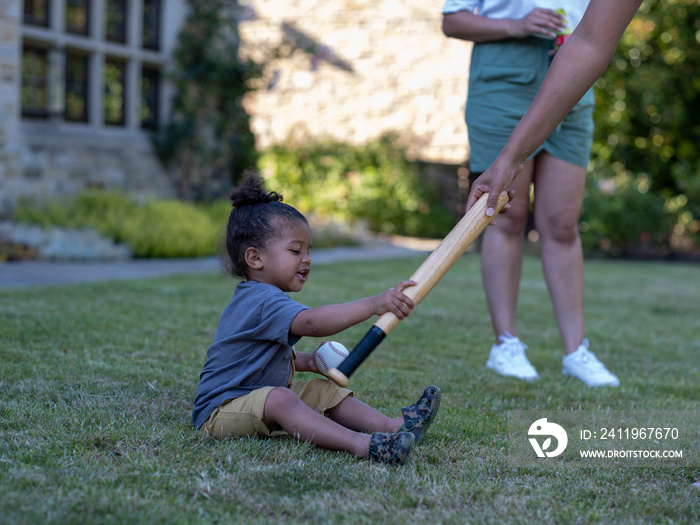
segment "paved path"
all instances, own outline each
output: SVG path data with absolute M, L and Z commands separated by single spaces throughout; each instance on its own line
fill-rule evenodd
M 72 284 L 92 281 L 133 279 L 178 274 L 216 272 L 220 271 L 220 263 L 217 257 L 191 259 L 141 259 L 122 261 L 76 262 L 28 261 L 0 264 L 0 289 L 40 285 Z M 311 262 L 315 265 L 348 260 L 370 260 L 412 256 L 429 253 L 430 250 L 409 248 L 386 243 L 376 243 L 371 245 L 356 247 L 342 247 L 326 249 L 314 249 Z

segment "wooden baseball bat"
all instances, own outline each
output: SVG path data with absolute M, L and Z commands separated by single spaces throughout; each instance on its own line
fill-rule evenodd
M 404 290 L 404 294 L 411 298 L 416 306 L 427 295 L 494 218 L 485 215 L 487 194 L 483 194 L 479 199 L 410 278 L 417 283 Z M 328 371 L 328 377 L 341 387 L 347 386 L 349 377 L 389 333 L 399 324 L 400 319 L 388 311 L 380 317 L 348 356 L 338 367 Z M 499 197 L 496 211 L 500 212 L 508 201 L 507 193 L 503 192 Z

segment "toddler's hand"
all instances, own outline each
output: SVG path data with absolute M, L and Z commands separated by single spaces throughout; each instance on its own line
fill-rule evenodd
M 412 300 L 401 291 L 417 283 L 411 280 L 406 280 L 400 282 L 394 287 L 372 298 L 373 300 L 374 314 L 381 315 L 387 312 L 393 313 L 398 319 L 402 319 L 408 316 L 410 312 L 415 306 Z
M 317 374 L 321 374 L 321 372 L 318 368 L 315 359 L 314 352 L 297 352 L 297 357 L 295 361 L 295 370 L 299 372 L 312 372 Z

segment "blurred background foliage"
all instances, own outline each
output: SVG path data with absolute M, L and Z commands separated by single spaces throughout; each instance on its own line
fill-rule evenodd
M 700 143 L 700 3 L 696 0 L 669 0 L 662 2 L 646 0 L 624 35 L 607 71 L 596 84 L 595 140 L 581 227 L 583 241 L 588 251 L 623 256 L 671 256 L 696 250 L 700 242 L 700 162 L 698 158 Z
M 424 237 L 443 237 L 458 219 L 418 162 L 409 159 L 395 136 L 386 136 L 359 147 L 331 141 L 297 144 L 291 142 L 258 152 L 242 100 L 265 76 L 265 64 L 239 58 L 239 40 L 236 18 L 240 6 L 236 0 L 192 0 L 192 12 L 181 34 L 170 77 L 176 89 L 170 123 L 154 139 L 163 161 L 178 168 L 180 201 L 137 202 L 123 194 L 84 192 L 70 202 L 22 203 L 15 212 L 14 220 L 70 227 L 90 227 L 118 242 L 128 242 L 137 257 L 176 257 L 214 254 L 230 205 L 222 198 L 248 167 L 257 166 L 267 180 L 270 189 L 278 191 L 318 225 L 348 224 L 365 226 L 369 231 Z M 696 0 L 645 1 L 624 35 L 608 69 L 596 84 L 595 136 L 580 228 L 586 254 L 622 257 L 697 257 L 700 244 L 700 74 L 700 3 Z M 270 59 L 308 51 L 286 41 L 278 49 L 267 50 Z M 333 230 L 326 240 L 347 243 L 349 238 Z
M 139 202 L 126 193 L 85 190 L 70 200 L 52 200 L 39 204 L 35 201 L 21 200 L 14 210 L 14 219 L 19 222 L 73 229 L 90 228 L 116 243 L 128 244 L 135 257 L 145 258 L 197 257 L 216 253 L 231 205 L 222 201 L 206 204 L 197 204 L 180 200 L 147 200 Z
M 283 194 L 286 201 L 294 205 L 303 213 L 337 222 L 362 223 L 371 231 L 402 235 L 439 238 L 447 234 L 456 222 L 456 214 L 448 211 L 443 203 L 441 194 L 418 164 L 409 160 L 397 137 L 388 135 L 358 147 L 331 140 L 299 145 L 288 144 L 274 147 L 262 155 L 259 165 L 268 187 Z
M 394 137 L 388 136 L 360 147 L 330 141 L 299 146 L 275 147 L 261 156 L 260 163 L 269 189 L 282 193 L 285 200 L 307 215 L 314 233 L 314 247 L 324 247 L 354 243 L 366 231 L 425 237 L 443 237 L 456 222 L 456 216 L 444 207 L 440 195 L 416 163 L 408 161 L 403 150 Z M 125 193 L 85 190 L 69 200 L 50 200 L 40 203 L 33 200 L 20 200 L 14 211 L 14 219 L 18 222 L 75 229 L 91 228 L 114 242 L 128 244 L 135 257 L 143 258 L 194 257 L 217 254 L 231 208 L 230 200 L 225 199 L 202 201 L 137 199 Z

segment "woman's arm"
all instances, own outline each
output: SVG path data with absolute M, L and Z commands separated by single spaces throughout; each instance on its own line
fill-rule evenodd
M 605 70 L 624 32 L 639 7 L 641 0 L 591 0 L 581 22 L 557 53 L 539 90 L 528 110 L 515 128 L 506 145 L 492 165 L 473 183 L 467 203 L 467 210 L 471 208 L 481 195 L 488 192 L 487 215 L 493 215 L 499 194 L 505 189 L 520 172 L 527 159 L 547 138 Z
M 523 38 L 534 35 L 554 38 L 556 31 L 561 30 L 565 27 L 563 16 L 553 10 L 537 8 L 521 19 L 493 19 L 478 15 L 466 10 L 443 14 L 443 31 L 446 36 L 479 43 L 502 40 L 509 38 Z

